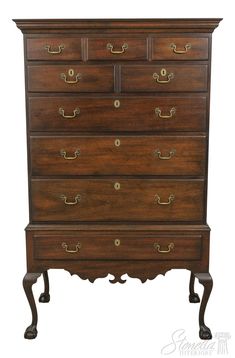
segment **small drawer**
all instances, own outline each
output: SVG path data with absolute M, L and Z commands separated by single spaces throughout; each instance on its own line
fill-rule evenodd
M 208 81 L 208 65 L 181 65 L 161 64 L 163 65 L 149 66 L 140 65 L 132 66 L 124 65 L 122 68 L 122 92 L 181 92 L 187 91 L 191 92 L 200 91 L 207 91 Z
M 182 96 L 178 97 L 170 95 L 169 96 L 147 97 L 121 97 L 119 96 L 111 98 L 83 97 L 74 96 L 66 97 L 62 96 L 52 97 L 29 97 L 29 125 L 31 131 L 43 131 L 47 132 L 58 131 L 89 131 L 93 132 L 110 131 L 136 131 L 140 132 L 149 131 L 153 132 L 158 131 L 202 131 L 206 130 L 207 120 L 207 101 L 205 96 Z
M 73 38 L 73 37 L 68 38 L 58 37 L 48 37 L 44 38 L 28 38 L 26 43 L 27 45 L 27 59 L 30 60 L 53 60 L 51 61 L 58 60 L 81 60 L 81 38 L 77 37 Z
M 205 136 L 177 136 L 89 136 L 47 137 L 30 137 L 32 175 L 191 175 L 197 176 L 205 174 L 205 165 L 207 141 Z
M 200 37 L 171 37 L 152 37 L 152 59 L 155 60 L 208 60 L 208 38 Z
M 65 222 L 77 222 L 138 221 L 161 221 L 168 222 L 187 221 L 202 222 L 204 213 L 204 181 L 199 179 L 197 180 L 175 179 L 125 179 L 112 177 L 107 179 L 32 179 L 31 184 L 31 215 L 33 222 L 56 222 L 60 221 Z
M 88 60 L 146 60 L 147 56 L 147 40 L 142 38 L 112 38 L 106 37 L 108 38 L 88 38 Z
M 113 66 L 98 66 L 56 65 L 35 65 L 31 66 L 28 66 L 28 90 L 34 92 L 109 92 L 113 92 L 114 84 Z
M 88 232 L 61 234 L 56 235 L 50 234 L 34 234 L 33 238 L 34 258 L 41 260 L 91 260 L 96 259 L 108 260 L 112 259 L 117 260 L 200 260 L 201 257 L 202 235 L 190 235 L 182 236 L 162 234 L 162 235 L 156 233 L 146 232 L 146 234 L 133 233 L 129 232 L 125 234 L 109 233 L 100 231 L 95 233 Z

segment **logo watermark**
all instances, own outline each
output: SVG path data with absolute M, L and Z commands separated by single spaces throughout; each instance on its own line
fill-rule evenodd
M 199 355 L 203 356 L 222 355 L 228 355 L 228 341 L 231 337 L 230 332 L 215 332 L 214 339 L 210 340 L 201 340 L 197 342 L 192 342 L 188 341 L 185 330 L 183 329 L 178 329 L 171 334 L 171 342 L 162 347 L 161 352 L 162 355 L 168 355 L 172 354 L 176 352 L 180 353 L 180 356 L 195 356 Z

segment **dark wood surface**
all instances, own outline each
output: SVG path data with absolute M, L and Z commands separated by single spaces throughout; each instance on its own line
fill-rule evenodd
M 113 178 L 109 179 L 33 179 L 31 184 L 32 206 L 32 221 L 110 221 L 154 221 L 158 220 L 167 222 L 172 221 L 203 221 L 203 210 L 204 180 L 188 180 L 164 179 L 160 180 L 154 179 L 118 179 Z M 77 195 L 80 195 L 80 201 L 74 205 L 66 205 L 61 197 L 63 195 L 66 197 L 68 202 L 74 202 Z M 160 202 L 168 202 L 170 195 L 174 195 L 175 199 L 168 205 L 162 205 L 158 204 L 156 195 L 160 196 Z M 115 186 L 116 182 L 120 184 L 120 189 L 116 191 Z
M 125 282 L 121 276 L 126 273 L 131 277 L 137 277 L 143 282 L 174 268 L 187 269 L 191 271 L 190 289 L 191 297 L 194 292 L 194 281 L 196 276 L 205 288 L 199 313 L 200 339 L 211 339 L 211 332 L 204 322 L 205 309 L 212 289 L 212 280 L 209 274 L 209 228 L 206 222 L 208 135 L 211 59 L 211 33 L 218 25 L 221 19 L 142 19 L 24 20 L 14 20 L 24 34 L 26 87 L 29 184 L 30 223 L 26 231 L 27 257 L 27 273 L 24 279 L 24 287 L 32 313 L 32 323 L 25 332 L 25 338 L 31 339 L 37 336 L 37 313 L 32 287 L 42 272 L 45 288 L 39 302 L 49 302 L 49 283 L 47 271 L 52 268 L 63 269 L 91 282 L 110 273 L 114 276 L 112 283 Z
M 28 106 L 30 119 L 29 123 L 31 131 L 41 131 L 46 132 L 59 131 L 63 132 L 72 131 L 78 132 L 90 131 L 96 133 L 100 131 L 109 131 L 144 132 L 149 131 L 153 132 L 164 131 L 205 131 L 207 127 L 207 99 L 205 95 L 197 95 L 193 94 L 176 96 L 171 94 L 169 95 L 145 96 L 127 97 L 118 95 L 110 97 L 82 97 L 74 94 L 73 96 L 29 96 Z M 73 116 L 75 108 L 79 108 L 79 113 L 74 118 L 66 119 L 58 112 L 61 107 L 64 111 L 64 115 Z M 161 116 L 167 116 L 170 118 L 161 118 L 154 110 L 159 107 Z M 118 100 L 120 105 L 117 109 L 114 104 Z M 173 113 L 171 118 L 171 111 L 174 107 Z
M 138 175 L 204 175 L 205 171 L 206 143 L 206 138 L 201 136 L 108 136 L 52 137 L 39 137 L 30 137 L 31 159 L 32 175 Z

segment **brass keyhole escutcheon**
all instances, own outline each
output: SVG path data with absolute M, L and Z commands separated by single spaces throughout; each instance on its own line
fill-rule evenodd
M 116 147 L 119 147 L 121 143 L 120 140 L 121 139 L 116 139 L 115 142 L 114 142 Z
M 120 187 L 120 183 L 116 182 L 114 185 L 115 190 L 119 190 L 121 186 Z
M 71 77 L 74 76 L 74 69 L 69 69 L 68 71 L 68 75 Z
M 162 77 L 166 76 L 167 72 L 165 68 L 162 68 L 160 74 L 161 72 L 161 76 L 164 76 Z
M 114 106 L 115 108 L 119 108 L 120 106 L 120 100 L 114 100 Z
M 115 246 L 118 246 L 116 247 L 120 246 L 121 243 L 119 239 L 115 239 L 114 242 Z

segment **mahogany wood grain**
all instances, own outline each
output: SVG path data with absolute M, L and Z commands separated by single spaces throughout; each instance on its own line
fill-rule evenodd
M 68 65 L 32 65 L 28 66 L 28 87 L 29 91 L 34 92 L 108 92 L 113 91 L 114 87 L 114 83 L 113 66 L 109 65 L 103 66 L 94 66 L 82 65 L 80 66 L 72 64 Z M 68 81 L 69 80 L 76 81 L 76 75 L 80 73 L 81 77 L 77 83 L 70 84 L 65 82 L 61 77 L 62 73 L 66 75 Z M 74 75 L 70 77 L 68 73 L 70 69 L 74 70 Z
M 124 64 L 121 69 L 121 88 L 123 92 L 182 92 L 187 91 L 192 92 L 203 91 L 207 91 L 208 81 L 208 65 L 198 65 L 192 64 L 188 65 L 167 64 L 163 63 L 160 65 L 150 65 L 152 66 L 135 65 L 129 66 Z M 160 76 L 159 81 L 168 81 L 168 75 L 172 73 L 174 77 L 167 83 L 158 83 L 153 77 L 154 72 Z M 161 69 L 165 69 L 167 74 L 166 76 L 161 76 Z
M 181 37 L 173 35 L 169 35 L 165 36 L 160 36 L 151 38 L 153 42 L 152 47 L 152 59 L 155 60 L 175 60 L 173 61 L 180 60 L 207 60 L 209 55 L 208 38 L 204 37 Z M 171 45 L 173 44 L 176 46 L 175 51 L 185 51 L 185 53 L 175 53 Z M 187 51 L 185 47 L 188 44 L 190 44 L 190 47 Z
M 129 179 L 111 178 L 109 179 L 32 179 L 31 185 L 32 215 L 33 222 L 42 221 L 48 222 L 53 221 L 73 221 L 77 222 L 82 221 L 154 221 L 158 220 L 167 222 L 172 221 L 203 221 L 204 180 L 176 180 L 165 179 L 161 180 L 153 179 Z M 169 198 L 172 193 L 174 195 L 174 199 L 170 205 L 158 205 L 156 194 L 160 197 L 160 202 L 168 202 Z M 74 202 L 77 195 L 80 195 L 80 201 L 75 205 L 66 205 L 64 201 L 61 197 L 63 194 L 69 202 Z M 115 190 L 115 183 L 120 183 L 120 190 Z
M 57 137 L 53 136 L 47 137 L 30 137 L 32 175 L 137 175 L 186 175 L 197 176 L 204 175 L 205 171 L 205 164 L 207 140 L 205 136 L 126 136 L 77 136 Z M 75 159 L 65 159 L 70 157 Z
M 28 102 L 29 114 L 29 125 L 31 131 L 43 131 L 47 132 L 54 131 L 77 131 L 81 132 L 86 131 L 96 132 L 103 131 L 136 131 L 141 132 L 150 131 L 154 132 L 161 131 L 205 131 L 207 127 L 207 98 L 203 95 L 199 96 L 191 95 L 182 95 L 177 97 L 172 95 L 166 96 L 161 95 L 144 97 L 139 96 L 135 97 L 125 97 L 121 96 L 107 97 L 81 97 L 77 95 L 66 97 L 65 96 L 35 97 L 29 96 Z M 65 115 L 73 115 L 75 109 L 79 107 L 79 112 L 74 119 L 64 119 L 59 112 L 59 108 L 63 108 Z M 160 108 L 162 116 L 170 116 L 171 109 L 175 107 L 175 111 L 171 118 L 162 118 L 154 112 L 156 108 Z M 115 100 L 119 100 L 120 104 L 118 108 L 114 107 Z

